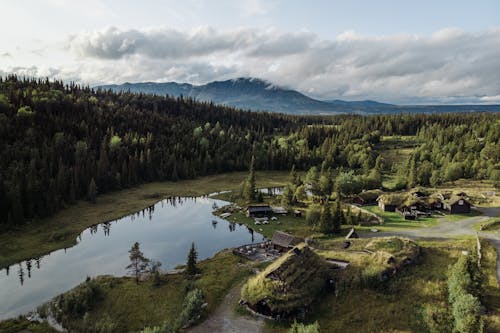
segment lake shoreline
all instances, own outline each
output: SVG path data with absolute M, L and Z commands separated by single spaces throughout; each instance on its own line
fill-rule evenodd
M 238 190 L 243 179 L 247 176 L 247 172 L 235 172 L 197 178 L 193 180 L 185 180 L 177 182 L 157 182 L 145 184 L 136 187 L 98 196 L 96 204 L 85 201 L 81 201 L 59 212 L 50 218 L 25 224 L 22 227 L 0 233 L 0 270 L 22 261 L 41 257 L 59 249 L 70 248 L 77 244 L 77 238 L 87 228 L 104 223 L 114 221 L 145 209 L 168 197 L 196 197 L 205 196 L 214 192 Z M 289 171 L 259 171 L 257 175 L 257 186 L 262 187 L 272 187 L 285 185 Z

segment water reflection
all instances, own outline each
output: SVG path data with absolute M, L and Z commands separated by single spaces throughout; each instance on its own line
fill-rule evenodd
M 16 316 L 31 310 L 40 304 L 82 282 L 86 277 L 107 274 L 120 276 L 126 274 L 125 268 L 128 263 L 128 250 L 136 240 L 141 244 L 141 249 L 147 257 L 157 259 L 163 263 L 163 269 L 169 269 L 185 262 L 187 253 L 193 239 L 196 244 L 200 259 L 206 258 L 225 248 L 238 246 L 262 240 L 263 236 L 244 226 L 229 222 L 212 215 L 213 207 L 219 207 L 227 203 L 206 197 L 170 197 L 140 211 L 120 219 L 89 227 L 77 237 L 77 246 L 56 251 L 44 256 L 27 260 L 5 268 L 5 274 L 0 274 L 0 319 Z M 222 227 L 226 223 L 229 228 Z M 10 274 L 12 270 L 18 274 Z

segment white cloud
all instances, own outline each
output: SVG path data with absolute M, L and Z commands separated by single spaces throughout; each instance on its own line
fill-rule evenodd
M 470 33 L 455 29 L 444 29 L 427 36 L 405 34 L 381 36 L 368 36 L 349 31 L 340 34 L 333 40 L 322 40 L 315 34 L 308 32 L 289 32 L 272 29 L 257 29 L 241 28 L 230 30 L 218 30 L 205 26 L 187 31 L 168 29 L 123 30 L 111 27 L 100 30 L 84 32 L 68 37 L 66 47 L 75 58 L 73 63 L 51 68 L 0 68 L 5 71 L 70 78 L 92 84 L 105 83 L 120 83 L 126 81 L 182 81 L 200 83 L 243 76 L 259 77 L 324 98 L 363 99 L 367 98 L 393 102 L 460 102 L 497 103 L 500 92 L 500 29 L 493 29 L 477 33 Z

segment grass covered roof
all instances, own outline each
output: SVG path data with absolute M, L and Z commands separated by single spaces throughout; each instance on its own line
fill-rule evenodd
M 328 269 L 330 266 L 325 260 L 304 244 L 300 244 L 267 267 L 263 272 L 252 278 L 243 286 L 241 295 L 243 300 L 247 301 L 251 306 L 262 302 L 275 314 L 288 313 L 292 313 L 300 308 L 310 305 L 319 292 L 324 288 L 328 275 Z

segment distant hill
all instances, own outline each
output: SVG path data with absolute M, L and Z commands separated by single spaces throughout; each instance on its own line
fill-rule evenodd
M 201 101 L 211 101 L 217 104 L 222 104 L 255 111 L 262 111 L 279 112 L 293 114 L 322 114 L 355 113 L 361 114 L 421 112 L 430 113 L 442 112 L 491 111 L 500 111 L 500 105 L 451 105 L 401 106 L 369 100 L 361 101 L 328 100 L 322 101 L 309 97 L 297 91 L 277 86 L 269 82 L 254 78 L 240 78 L 231 80 L 210 82 L 204 85 L 193 85 L 186 83 L 169 82 L 165 83 L 146 82 L 142 83 L 126 83 L 119 85 L 103 85 L 98 87 L 105 89 L 110 89 L 114 91 L 126 91 L 162 95 L 167 95 L 177 97 L 181 96 L 191 97 Z

